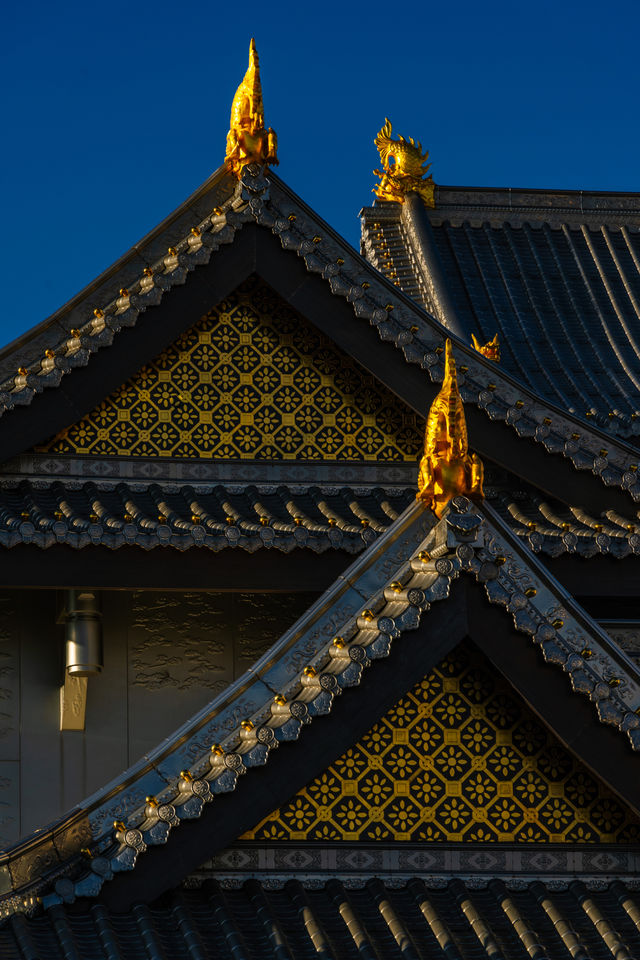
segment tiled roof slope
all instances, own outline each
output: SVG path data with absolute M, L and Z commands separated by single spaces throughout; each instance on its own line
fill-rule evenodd
M 414 498 L 414 489 L 346 486 L 336 487 L 228 484 L 196 485 L 125 483 L 109 484 L 24 481 L 0 487 L 0 546 L 11 547 L 21 543 L 47 548 L 61 542 L 78 549 L 99 543 L 113 550 L 130 543 L 147 549 L 166 545 L 182 551 L 197 545 L 215 551 L 235 546 L 251 552 L 265 546 L 288 552 L 299 546 L 319 552 L 329 549 L 341 549 L 354 554 L 362 550 L 388 528 Z
M 489 506 L 474 507 L 465 497 L 457 497 L 435 528 L 433 514 L 414 503 L 250 670 L 132 768 L 55 823 L 8 851 L 0 861 L 1 915 L 8 915 L 98 895 L 104 883 L 119 873 L 131 871 L 150 846 L 161 846 L 184 821 L 199 819 L 218 795 L 235 791 L 241 774 L 268 765 L 270 752 L 282 742 L 304 740 L 303 727 L 331 712 L 337 693 L 353 698 L 363 672 L 377 659 L 386 664 L 392 645 L 424 622 L 427 630 L 431 609 L 447 602 L 455 580 L 462 576 L 503 610 L 505 627 L 512 625 L 553 669 L 568 678 L 566 697 L 587 697 L 593 723 L 607 725 L 627 758 L 624 764 L 637 764 L 640 747 L 640 672 L 631 660 L 558 584 L 530 552 L 521 545 Z M 461 639 L 452 628 L 447 639 L 453 645 Z M 91 851 L 88 859 L 80 854 L 81 848 Z
M 224 889 L 216 880 L 208 880 L 199 888 L 176 891 L 150 906 L 139 904 L 124 914 L 111 913 L 104 905 L 84 903 L 79 909 L 55 907 L 47 915 L 32 919 L 16 916 L 0 932 L 0 953 L 7 960 L 80 960 L 142 960 L 168 958 L 175 960 L 202 960 L 214 956 L 223 960 L 352 960 L 441 958 L 445 960 L 544 960 L 563 957 L 590 960 L 631 960 L 640 954 L 640 913 L 636 894 L 619 881 L 592 892 L 578 881 L 561 891 L 536 881 L 514 890 L 498 879 L 489 882 L 485 889 L 475 889 L 458 880 L 443 884 L 415 877 L 407 882 L 388 884 L 374 877 L 364 878 L 358 889 L 348 889 L 337 877 L 320 886 L 296 879 L 283 882 L 249 880 L 237 889 Z
M 370 261 L 469 342 L 473 332 L 482 344 L 498 333 L 501 346 L 501 367 L 550 402 L 613 433 L 628 437 L 640 434 L 640 195 L 510 190 L 468 190 L 439 187 L 434 210 L 419 209 L 417 203 L 385 204 L 363 211 L 363 248 Z
M 25 543 L 45 549 L 60 543 L 80 550 L 91 544 L 115 549 L 132 544 L 148 550 L 162 545 L 183 551 L 197 546 L 215 551 L 238 547 L 251 553 L 261 548 L 273 548 L 287 553 L 299 547 L 322 553 L 330 548 L 358 554 L 385 532 L 415 497 L 415 469 L 393 468 L 397 477 L 393 484 L 357 482 L 356 476 L 350 483 L 268 483 L 269 471 L 262 466 L 264 482 L 181 482 L 38 477 L 0 477 L 0 545 L 9 548 Z M 534 552 L 554 557 L 566 553 L 588 557 L 603 554 L 619 558 L 640 554 L 640 522 L 631 510 L 626 518 L 611 509 L 596 517 L 578 507 L 560 503 L 512 477 L 494 477 L 488 472 L 485 496 L 503 520 Z

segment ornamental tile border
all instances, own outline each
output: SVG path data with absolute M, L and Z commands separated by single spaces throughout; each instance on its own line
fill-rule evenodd
M 390 342 L 402 351 L 407 362 L 421 366 L 436 384 L 443 378 L 442 351 L 446 329 L 380 276 L 331 231 L 324 237 L 319 234 L 320 222 L 275 176 L 267 177 L 259 167 L 248 166 L 233 196 L 196 225 L 134 283 L 111 301 L 96 309 L 93 316 L 58 343 L 51 345 L 43 359 L 0 385 L 0 413 L 30 403 L 36 393 L 59 384 L 63 376 L 76 367 L 86 366 L 92 353 L 111 344 L 115 335 L 123 328 L 134 326 L 140 313 L 158 304 L 168 289 L 185 283 L 190 270 L 209 263 L 212 252 L 233 241 L 236 231 L 249 221 L 271 229 L 284 247 L 304 259 L 308 272 L 319 274 L 328 281 L 332 292 L 352 303 L 355 315 L 375 326 L 381 340 Z M 640 479 L 637 472 L 637 451 L 603 431 L 586 425 L 541 400 L 469 348 L 456 341 L 456 353 L 464 355 L 467 372 L 458 376 L 462 399 L 483 409 L 491 419 L 505 421 L 519 436 L 533 439 L 549 452 L 562 454 L 579 470 L 589 470 L 606 484 L 627 490 L 635 502 L 640 500 Z
M 610 847 L 581 847 L 521 845 L 517 846 L 506 844 L 456 846 L 433 844 L 391 846 L 384 844 L 350 846 L 323 844 L 242 845 L 222 851 L 185 879 L 184 886 L 197 887 L 212 877 L 225 888 L 240 888 L 248 879 L 255 878 L 278 889 L 293 878 L 320 888 L 336 875 L 346 887 L 361 888 L 372 875 L 393 887 L 403 887 L 411 877 L 420 876 L 429 886 L 444 888 L 456 877 L 472 889 L 484 889 L 495 878 L 502 879 L 510 890 L 524 889 L 534 880 L 542 880 L 551 890 L 566 890 L 577 875 L 589 890 L 605 889 L 614 879 L 621 879 L 633 889 L 640 889 L 640 851 Z
M 323 484 L 366 485 L 414 485 L 417 467 L 414 463 L 338 462 L 255 461 L 239 460 L 203 461 L 173 459 L 110 457 L 79 457 L 28 453 L 0 465 L 0 490 L 24 479 L 40 480 L 50 483 L 57 479 L 63 480 L 65 485 L 76 484 L 78 489 L 86 480 L 93 480 L 99 489 L 110 489 L 122 480 L 158 482 L 192 483 L 227 482 L 235 484 L 276 484 L 318 486 Z
M 417 877 L 431 890 L 446 890 L 452 882 L 452 876 L 417 870 L 389 873 L 385 870 L 377 871 L 373 874 L 357 874 L 344 870 L 339 873 L 339 880 L 345 889 L 363 890 L 372 879 L 380 881 L 389 889 L 404 889 L 411 879 Z M 613 873 L 605 875 L 580 874 L 579 879 L 589 891 L 606 891 L 612 882 L 620 880 L 631 890 L 640 890 L 640 878 Z M 300 880 L 300 874 L 283 872 L 257 875 L 263 888 L 270 890 L 282 890 L 289 880 Z M 242 888 L 248 879 L 253 879 L 255 875 L 217 872 L 214 878 L 222 889 L 233 890 Z M 498 876 L 504 882 L 506 889 L 512 891 L 526 891 L 533 882 L 540 882 L 535 874 L 522 876 L 505 873 Z M 473 873 L 460 872 L 455 875 L 469 890 L 486 890 L 494 878 Z M 544 877 L 545 887 L 551 892 L 565 892 L 577 881 L 575 876 L 549 874 Z M 311 871 L 304 873 L 304 889 L 322 890 L 333 877 L 327 874 Z M 206 878 L 191 874 L 182 884 L 187 888 L 199 888 Z
M 462 871 L 452 874 L 433 873 L 429 870 L 409 869 L 390 873 L 383 868 L 372 873 L 355 873 L 347 869 L 341 869 L 339 875 L 340 883 L 348 890 L 364 890 L 371 879 L 379 880 L 391 890 L 403 890 L 409 880 L 419 877 L 430 890 L 446 890 L 454 878 L 461 881 L 470 890 L 486 890 L 491 882 L 497 879 L 502 880 L 507 890 L 527 890 L 532 883 L 540 881 L 540 873 L 523 874 L 499 873 L 497 877 Z M 210 875 L 225 890 L 238 890 L 250 879 L 259 879 L 265 890 L 282 890 L 289 880 L 304 880 L 305 889 L 322 890 L 335 875 L 312 870 L 303 871 L 252 873 L 226 873 L 222 870 Z M 599 874 L 581 873 L 579 878 L 588 891 L 607 890 L 610 884 L 620 879 L 629 890 L 640 890 L 640 878 L 626 874 L 613 873 Z M 559 893 L 569 889 L 576 880 L 575 874 L 551 874 L 544 874 L 544 884 L 548 891 Z M 192 874 L 183 881 L 183 887 L 199 888 L 209 876 L 201 877 L 197 874 Z
M 191 876 L 207 877 L 224 871 L 247 875 L 262 872 L 305 872 L 309 871 L 341 873 L 346 870 L 354 873 L 371 874 L 383 870 L 389 873 L 414 871 L 457 875 L 462 871 L 493 877 L 505 873 L 531 874 L 540 877 L 546 874 L 564 874 L 623 875 L 640 873 L 640 850 L 603 845 L 582 846 L 521 844 L 411 844 L 393 845 L 385 843 L 350 845 L 325 843 L 299 844 L 298 843 L 242 844 L 222 851 L 203 864 Z
M 406 632 L 416 629 L 432 604 L 448 598 L 452 581 L 465 572 L 484 586 L 488 599 L 511 614 L 515 629 L 540 648 L 544 660 L 566 673 L 574 691 L 590 698 L 600 721 L 618 729 L 636 753 L 640 748 L 640 670 L 546 572 L 542 565 L 518 541 L 489 506 L 475 507 L 464 497 L 456 497 L 439 523 L 419 504 L 412 505 L 388 530 L 247 673 L 123 776 L 98 792 L 51 829 L 19 844 L 0 861 L 0 887 L 9 894 L 0 900 L 0 918 L 98 894 L 104 882 L 118 872 L 131 870 L 149 846 L 165 843 L 171 830 L 184 820 L 200 817 L 206 803 L 236 788 L 238 777 L 267 762 L 270 751 L 282 742 L 297 740 L 305 724 L 331 711 L 334 698 L 359 684 L 363 670 L 375 660 L 387 658 L 392 644 Z M 68 835 L 75 833 L 77 854 L 58 855 L 54 836 L 65 834 L 65 852 L 75 848 Z M 43 864 L 52 867 L 43 877 Z

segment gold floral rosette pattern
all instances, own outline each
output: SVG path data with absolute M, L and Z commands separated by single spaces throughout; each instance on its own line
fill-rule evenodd
M 308 841 L 443 841 L 553 843 L 627 843 L 640 841 L 640 823 L 635 815 L 566 750 L 475 648 L 461 645 L 406 695 L 355 745 L 305 788 L 245 835 L 242 839 Z

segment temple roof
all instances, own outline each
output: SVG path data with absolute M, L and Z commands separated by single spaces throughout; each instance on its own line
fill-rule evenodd
M 0 386 L 0 455 L 4 459 L 21 453 L 72 423 L 123 381 L 253 272 L 259 272 L 287 301 L 423 416 L 442 376 L 443 345 L 449 330 L 364 261 L 273 174 L 257 175 L 248 167 L 235 193 L 222 169 L 171 218 L 52 319 L 4 350 L 1 366 L 7 378 Z M 576 468 L 581 474 L 574 484 L 579 502 L 589 511 L 602 501 L 602 483 L 606 484 L 609 507 L 624 514 L 624 505 L 640 498 L 635 449 L 623 441 L 532 390 L 506 370 L 457 340 L 454 349 L 461 370 L 460 383 L 474 449 L 482 456 L 507 466 L 536 483 L 541 477 L 560 498 Z M 180 295 L 181 310 L 174 309 L 179 286 L 188 288 Z M 560 454 L 550 470 L 547 453 Z M 169 252 L 160 254 L 168 238 L 173 238 Z M 225 190 L 226 200 L 212 208 Z
M 591 890 L 576 880 L 568 888 L 536 882 L 513 885 L 496 879 L 480 888 L 460 880 L 383 880 L 365 874 L 355 888 L 340 876 L 317 883 L 306 878 L 250 880 L 235 889 L 209 879 L 196 888 L 178 890 L 149 906 L 140 904 L 124 915 L 85 902 L 79 909 L 58 907 L 36 920 L 17 916 L 0 931 L 0 951 L 7 960 L 30 960 L 37 956 L 58 960 L 108 956 L 112 960 L 167 956 L 179 960 L 203 960 L 210 956 L 240 960 L 260 960 L 268 956 L 285 960 L 321 957 L 325 960 L 346 960 L 351 957 L 415 960 L 424 956 L 461 960 L 498 957 L 508 960 L 568 956 L 607 960 L 631 960 L 640 929 L 637 894 L 620 881 Z
M 435 208 L 428 210 L 413 200 L 403 205 L 386 203 L 363 210 L 363 249 L 371 262 L 469 343 L 473 333 L 482 344 L 499 335 L 502 368 L 549 402 L 616 435 L 630 438 L 640 433 L 640 221 L 640 195 L 555 191 L 438 187 Z
M 434 663 L 468 633 L 578 756 L 588 757 L 588 764 L 635 810 L 640 809 L 636 751 L 640 748 L 640 671 L 621 649 L 583 610 L 509 530 L 490 506 L 475 507 L 459 496 L 439 523 L 421 504 L 411 505 L 248 672 L 138 763 L 58 821 L 8 851 L 0 862 L 1 881 L 7 893 L 0 906 L 4 914 L 34 909 L 40 898 L 45 907 L 103 894 L 125 906 L 145 891 L 148 898 L 178 882 L 208 854 L 224 847 L 323 768 L 325 761 L 352 742 L 359 730 L 346 716 L 362 724 L 377 718 L 385 700 L 422 676 L 425 664 Z M 394 646 L 413 631 L 420 631 L 410 657 L 393 657 Z M 327 739 L 321 718 L 334 716 L 338 699 L 343 718 Z M 274 748 L 299 739 L 300 745 L 289 747 L 283 766 Z M 362 673 L 380 660 L 360 690 Z M 262 766 L 262 790 L 251 789 Z M 163 868 L 158 871 L 158 858 L 167 843 Z M 90 860 L 81 855 L 80 847 L 90 850 Z
M 241 836 L 345 752 L 389 706 L 461 643 L 477 646 L 560 741 L 636 816 L 640 811 L 640 668 L 557 580 L 535 554 L 605 554 L 605 562 L 640 553 L 634 520 L 640 495 L 635 438 L 640 432 L 640 349 L 632 332 L 640 316 L 640 196 L 437 188 L 435 210 L 428 213 L 417 196 L 365 210 L 362 258 L 261 162 L 275 160 L 275 135 L 270 146 L 237 165 L 238 181 L 222 166 L 183 205 L 61 310 L 0 352 L 0 542 L 38 583 L 32 556 L 71 557 L 90 545 L 105 587 L 105 555 L 139 563 L 140 548 L 172 547 L 186 570 L 194 555 L 211 578 L 207 552 L 236 547 L 287 554 L 307 547 L 319 590 L 322 563 L 339 551 L 361 555 L 336 579 L 300 619 L 242 676 L 117 778 L 0 856 L 0 952 L 16 957 L 141 956 L 289 956 L 421 956 L 422 942 L 449 958 L 584 955 L 632 958 L 621 938 L 637 943 L 638 909 L 631 896 L 638 859 L 634 851 L 576 851 L 572 844 L 543 863 L 513 846 L 487 868 L 488 841 L 464 857 L 456 847 L 442 852 L 448 866 L 427 873 L 424 850 L 279 850 L 252 845 L 248 867 Z M 55 441 L 249 279 L 257 277 L 306 321 L 408 407 L 415 431 L 455 354 L 473 451 L 510 479 L 489 487 L 484 504 L 456 495 L 437 518 L 419 502 L 408 474 L 416 448 L 358 457 L 291 455 L 288 465 L 249 460 L 260 452 L 191 447 L 191 463 L 178 444 L 160 451 L 113 446 L 55 447 Z M 471 334 L 488 341 L 498 332 L 504 361 L 498 365 L 468 346 Z M 246 589 L 227 553 L 230 589 Z M 285 578 L 264 587 L 292 593 L 301 586 Z M 208 880 L 205 856 L 226 890 Z M 284 459 L 274 447 L 264 461 Z

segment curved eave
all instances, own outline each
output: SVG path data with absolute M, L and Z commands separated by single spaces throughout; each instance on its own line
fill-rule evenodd
M 135 546 L 148 550 L 161 546 L 183 552 L 197 546 L 214 552 L 235 547 L 250 553 L 262 548 L 288 553 L 299 547 L 319 553 L 329 549 L 359 553 L 385 531 L 414 499 L 416 466 L 409 464 L 376 467 L 378 483 L 355 482 L 354 470 L 341 464 L 323 464 L 326 472 L 352 476 L 351 483 L 278 483 L 268 478 L 282 471 L 258 461 L 254 471 L 242 461 L 228 461 L 226 473 L 243 477 L 243 482 L 218 482 L 199 476 L 194 484 L 174 481 L 142 482 L 138 479 L 74 477 L 65 472 L 59 476 L 0 475 L 0 547 L 31 546 L 46 550 L 62 545 L 78 550 L 97 545 L 112 550 Z M 485 496 L 514 533 L 534 551 L 554 558 L 564 553 L 590 558 L 599 555 L 620 559 L 640 554 L 640 538 L 630 512 L 625 518 L 612 511 L 593 517 L 576 505 L 551 502 L 536 490 L 495 489 L 485 484 Z M 140 460 L 140 474 L 154 474 L 156 461 Z M 260 483 L 251 482 L 248 473 L 259 472 Z M 175 461 L 176 467 L 183 468 L 185 462 Z M 297 462 L 293 472 L 302 472 Z

